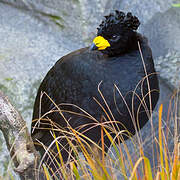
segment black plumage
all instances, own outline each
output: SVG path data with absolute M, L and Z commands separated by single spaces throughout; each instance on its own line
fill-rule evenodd
M 119 130 L 127 129 L 131 135 L 135 135 L 135 127 L 132 119 L 134 119 L 138 130 L 143 127 L 148 120 L 151 113 L 150 111 L 154 109 L 159 97 L 159 89 L 157 75 L 154 66 L 151 49 L 148 45 L 147 39 L 136 31 L 140 23 L 138 18 L 129 13 L 126 14 L 120 11 L 116 11 L 108 16 L 106 16 L 104 21 L 100 25 L 98 29 L 97 35 L 103 37 L 109 42 L 110 46 L 103 49 L 98 48 L 98 43 L 92 46 L 90 51 L 89 47 L 80 49 L 61 58 L 50 70 L 40 85 L 35 102 L 34 107 L 33 119 L 37 119 L 49 111 L 58 109 L 49 98 L 53 100 L 55 104 L 59 106 L 63 113 L 71 127 L 77 129 L 84 126 L 78 130 L 83 133 L 96 143 L 101 143 L 101 129 L 99 125 L 95 125 L 94 117 L 99 122 L 109 121 L 107 115 L 100 106 L 97 101 L 103 106 L 110 117 L 116 119 Z M 32 137 L 36 137 L 47 146 L 54 140 L 49 130 L 42 130 L 41 128 L 52 126 L 46 124 L 41 118 L 41 124 L 37 123 L 35 128 L 32 132 Z M 43 116 L 58 124 L 60 129 L 67 129 L 67 123 L 58 112 L 53 112 Z M 62 154 L 64 161 L 67 161 L 69 148 L 65 139 L 61 138 L 64 134 L 59 132 L 55 136 L 60 136 L 59 141 L 65 148 L 61 147 Z M 81 110 L 70 104 L 75 104 L 90 114 L 94 118 L 89 118 L 85 116 L 80 116 L 76 114 L 68 113 L 68 111 L 77 112 L 83 114 Z M 102 97 L 98 91 L 98 84 L 100 89 L 109 107 L 107 107 Z M 111 142 L 105 136 L 106 152 Z M 43 156 L 44 151 L 42 146 L 35 145 Z M 145 67 L 144 66 L 139 49 L 139 45 L 141 49 L 144 61 Z M 36 121 L 33 121 L 32 127 L 35 126 Z M 49 97 L 45 95 L 41 96 L 44 91 Z M 127 140 L 127 133 L 123 138 Z M 108 125 L 112 128 L 112 123 Z M 39 137 L 35 135 L 40 134 Z M 98 49 L 93 51 L 92 49 Z

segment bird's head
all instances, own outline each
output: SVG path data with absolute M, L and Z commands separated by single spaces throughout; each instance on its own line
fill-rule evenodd
M 93 41 L 93 43 L 90 48 L 92 50 L 97 50 L 102 51 L 102 52 L 111 56 L 121 54 L 129 51 L 134 48 L 135 45 L 137 47 L 136 35 L 136 31 L 140 23 L 137 17 L 132 15 L 129 11 L 126 15 L 124 12 L 118 11 L 117 10 L 113 13 L 111 13 L 107 16 L 105 16 L 105 20 L 101 23 L 97 29 L 98 30 L 97 35 Z

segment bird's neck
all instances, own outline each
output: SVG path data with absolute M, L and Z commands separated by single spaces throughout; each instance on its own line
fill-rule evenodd
M 139 42 L 138 34 L 135 32 L 133 32 L 133 36 L 128 40 L 127 46 L 126 50 L 127 48 L 127 51 L 138 50 L 138 40 Z

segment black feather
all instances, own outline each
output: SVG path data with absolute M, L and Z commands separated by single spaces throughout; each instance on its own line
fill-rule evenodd
M 115 14 L 110 14 L 105 21 L 101 23 L 98 29 L 98 35 L 102 36 L 108 40 L 111 46 L 102 51 L 90 51 L 89 47 L 77 50 L 61 58 L 50 70 L 40 85 L 34 105 L 33 119 L 38 119 L 40 115 L 45 117 L 41 120 L 40 129 L 35 129 L 32 133 L 32 138 L 39 132 L 43 135 L 37 139 L 43 142 L 46 146 L 50 145 L 53 139 L 49 130 L 44 130 L 41 128 L 51 128 L 53 124 L 47 124 L 48 119 L 57 124 L 61 131 L 56 132 L 56 136 L 59 137 L 60 148 L 63 159 L 66 163 L 68 159 L 68 154 L 70 147 L 64 137 L 62 130 L 68 130 L 66 122 L 59 112 L 56 111 L 46 114 L 49 111 L 58 109 L 46 95 L 41 97 L 41 92 L 46 92 L 51 99 L 59 106 L 71 127 L 82 133 L 96 143 L 101 144 L 101 128 L 93 119 L 86 116 L 76 114 L 76 113 L 85 114 L 71 105 L 65 105 L 64 103 L 74 104 L 82 108 L 99 122 L 105 117 L 104 121 L 109 121 L 107 115 L 103 110 L 96 102 L 94 98 L 102 105 L 111 118 L 111 113 L 118 122 L 116 130 L 128 130 L 131 135 L 135 134 L 135 130 L 143 127 L 149 119 L 150 111 L 154 109 L 159 97 L 159 88 L 158 81 L 153 61 L 151 49 L 148 44 L 147 39 L 135 31 L 138 27 L 140 23 L 138 18 L 129 13 L 126 14 L 116 10 Z M 150 89 L 148 89 L 147 78 L 139 51 L 138 41 L 140 45 L 146 67 Z M 111 111 L 110 113 L 97 89 L 101 81 L 100 89 Z M 111 143 L 106 136 L 104 140 L 106 147 L 106 153 Z M 49 166 L 53 168 L 53 163 L 50 163 L 50 159 L 47 154 L 44 160 Z M 36 149 L 40 151 L 42 156 L 45 152 L 43 147 L 35 144 Z M 121 97 L 114 85 L 118 87 L 126 102 Z M 129 133 L 122 135 L 124 139 L 128 139 Z M 117 34 L 117 39 L 112 39 L 113 34 Z M 53 145 L 54 151 L 57 153 L 56 145 Z M 134 118 L 133 120 L 128 108 L 132 113 Z M 113 138 L 117 134 L 111 133 Z M 145 100 L 143 105 L 140 99 Z M 113 128 L 110 122 L 108 127 Z M 33 122 L 31 127 L 35 126 L 35 122 Z M 150 99 L 152 103 L 152 107 L 150 107 Z M 144 109 L 144 104 L 146 104 L 146 109 Z M 72 110 L 75 114 L 70 113 Z M 146 95 L 150 92 L 150 96 Z M 114 100 L 116 98 L 116 104 Z

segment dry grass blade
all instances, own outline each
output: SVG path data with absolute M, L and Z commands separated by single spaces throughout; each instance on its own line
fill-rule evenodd
M 123 178 L 126 179 L 138 180 L 139 179 L 150 180 L 154 178 L 158 180 L 159 179 L 167 179 L 177 180 L 180 175 L 179 155 L 177 145 L 174 151 L 173 157 L 170 156 L 170 152 L 168 152 L 168 144 L 167 135 L 165 132 L 167 132 L 172 135 L 174 134 L 170 132 L 167 122 L 164 122 L 167 129 L 164 131 L 162 127 L 163 122 L 162 118 L 163 105 L 160 106 L 159 111 L 159 126 L 158 133 L 159 139 L 155 138 L 159 151 L 154 155 L 157 155 L 156 159 L 160 159 L 159 167 L 161 168 L 158 172 L 157 167 L 153 166 L 151 167 L 150 161 L 144 155 L 143 146 L 143 142 L 139 133 L 136 141 L 134 142 L 133 138 L 130 138 L 133 145 L 134 151 L 136 151 L 136 157 L 129 150 L 127 145 L 122 136 L 131 136 L 126 130 L 120 130 L 116 128 L 120 122 L 116 121 L 111 113 L 112 113 L 99 87 L 99 91 L 103 100 L 105 107 L 101 104 L 94 98 L 96 102 L 101 108 L 105 114 L 106 117 L 102 116 L 100 122 L 78 106 L 71 104 L 67 104 L 63 103 L 63 106 L 73 106 L 78 109 L 80 113 L 68 111 L 59 108 L 55 105 L 56 109 L 51 110 L 49 113 L 57 112 L 62 111 L 58 114 L 64 113 L 68 113 L 72 115 L 81 116 L 88 118 L 94 121 L 90 128 L 85 128 L 87 126 L 85 125 L 74 130 L 69 124 L 67 130 L 63 130 L 59 128 L 58 124 L 52 124 L 51 120 L 47 119 L 52 125 L 53 129 L 48 129 L 53 132 L 52 135 L 54 138 L 53 142 L 56 146 L 59 155 L 60 163 L 56 162 L 56 158 L 52 159 L 58 165 L 57 169 L 61 169 L 61 175 L 63 175 L 65 179 L 69 178 L 84 179 L 90 179 L 105 180 L 116 179 L 117 172 L 122 175 Z M 66 138 L 68 143 L 75 155 L 73 160 L 70 164 L 70 171 L 69 176 L 65 167 L 66 165 L 64 164 L 59 145 L 59 138 Z M 96 126 L 99 126 L 101 130 L 101 146 L 95 143 L 88 137 L 83 134 Z M 104 138 L 105 136 L 109 139 L 115 152 L 113 155 L 114 159 L 108 155 L 105 151 L 105 145 Z M 145 98 L 149 96 L 150 92 L 149 92 L 142 97 L 142 100 L 136 93 L 136 87 L 133 93 L 133 97 L 137 96 L 141 105 L 146 109 L 146 104 L 144 104 Z M 116 85 L 114 85 L 115 90 L 117 91 L 122 98 L 125 104 L 127 105 L 125 100 L 120 91 Z M 91 145 L 95 146 L 97 150 L 101 152 L 100 156 L 95 155 L 95 151 L 92 149 Z M 44 147 L 47 153 L 53 156 L 53 152 L 51 152 L 51 144 L 48 148 Z M 177 112 L 169 109 L 168 114 L 168 119 L 172 116 Z M 127 107 L 132 118 L 136 118 L 133 113 L 128 106 Z M 65 135 L 62 137 L 55 137 L 58 132 Z M 79 149 L 82 153 L 86 160 L 82 159 L 79 154 Z M 72 139 L 76 141 L 76 146 L 72 143 Z M 44 116 L 40 118 L 46 123 L 46 119 L 44 119 Z M 49 178 L 45 168 L 44 170 L 47 178 Z M 146 80 L 144 78 L 139 84 Z M 80 131 L 83 127 L 85 130 Z M 115 137 L 110 135 L 115 134 Z M 157 169 L 153 172 L 152 169 Z M 136 130 L 138 132 L 138 126 Z M 136 162 L 135 159 L 139 159 Z
M 179 180 L 180 178 L 180 143 L 176 144 L 175 145 L 174 158 L 172 170 L 172 175 L 171 173 L 172 177 L 172 180 Z
M 44 172 L 46 179 L 47 180 L 51 180 L 50 174 L 49 173 L 45 165 L 43 165 Z

